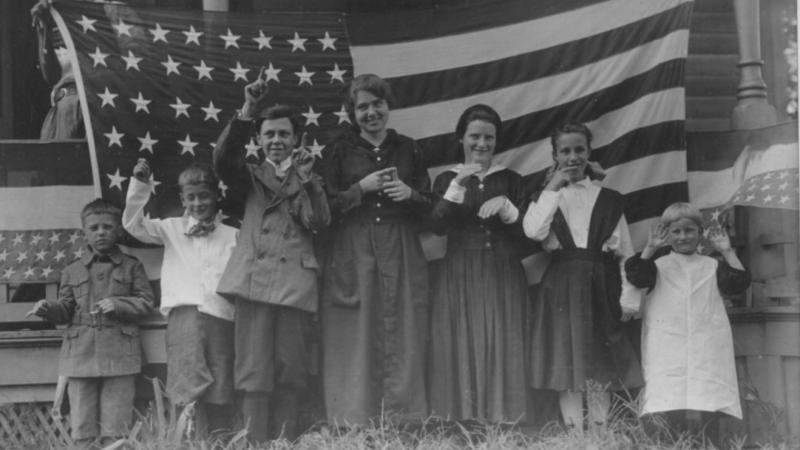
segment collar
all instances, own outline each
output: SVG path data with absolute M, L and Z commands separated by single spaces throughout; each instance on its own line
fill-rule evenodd
M 80 260 L 85 267 L 90 265 L 99 258 L 103 256 L 108 256 L 111 260 L 114 265 L 118 265 L 122 263 L 123 258 L 123 254 L 118 246 L 116 244 L 113 248 L 108 254 L 102 255 L 94 251 L 88 244 L 86 247 L 88 251 L 82 256 Z
M 285 159 L 279 164 L 277 164 L 271 160 L 265 157 L 265 161 L 274 167 L 277 176 L 282 177 L 286 174 L 291 166 L 292 162 L 291 159 L 291 155 Z
M 506 169 L 506 167 L 502 165 L 496 164 L 492 164 L 485 174 L 481 175 L 477 174 L 478 178 L 482 179 L 488 176 L 493 173 L 501 171 Z M 455 166 L 447 170 L 456 173 L 465 165 L 462 163 L 460 163 Z
M 591 179 L 588 177 L 586 177 L 581 180 L 577 182 L 568 184 L 566 187 L 583 188 L 587 189 L 595 186 Z
M 352 132 L 347 134 L 345 138 L 360 147 L 368 149 L 373 152 L 377 149 L 384 150 L 392 146 L 392 143 L 397 140 L 398 133 L 393 129 L 386 129 L 387 133 L 385 139 L 377 146 L 368 141 L 361 136 L 358 127 L 355 127 Z
M 200 222 L 196 218 L 188 214 L 188 210 L 184 210 L 184 215 L 186 219 L 184 222 L 184 227 L 183 232 L 186 233 L 194 226 Z M 218 210 L 215 216 L 212 221 L 218 227 L 222 221 L 222 211 Z

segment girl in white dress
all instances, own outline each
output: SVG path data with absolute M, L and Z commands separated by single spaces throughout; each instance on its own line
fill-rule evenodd
M 706 437 L 715 442 L 717 421 L 721 413 L 741 419 L 741 413 L 731 328 L 721 295 L 739 294 L 749 286 L 750 276 L 732 248 L 727 233 L 718 225 L 709 229 L 707 236 L 715 250 L 722 256 L 722 260 L 698 254 L 697 249 L 703 230 L 701 213 L 688 203 L 674 203 L 665 210 L 660 221 L 652 227 L 647 244 L 643 252 L 628 259 L 625 265 L 626 276 L 633 285 L 650 290 L 641 308 L 643 319 L 642 342 L 642 361 L 645 383 L 641 415 L 657 413 L 665 417 L 673 432 L 704 432 Z M 671 246 L 671 252 L 659 257 L 663 246 Z

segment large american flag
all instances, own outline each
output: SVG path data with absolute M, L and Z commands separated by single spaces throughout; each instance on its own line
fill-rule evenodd
M 94 171 L 94 184 L 105 197 L 121 202 L 136 158 L 147 157 L 153 167 L 156 186 L 148 211 L 157 217 L 180 214 L 176 177 L 181 168 L 196 160 L 208 162 L 218 133 L 242 102 L 242 88 L 266 65 L 275 100 L 299 106 L 318 153 L 342 127 L 349 126 L 342 107 L 342 87 L 354 74 L 375 73 L 390 81 L 397 97 L 388 125 L 420 141 L 434 176 L 452 164 L 460 151 L 452 134 L 459 114 L 469 105 L 483 102 L 497 109 L 503 119 L 503 138 L 495 161 L 523 174 L 532 186 L 552 162 L 548 135 L 556 125 L 569 119 L 587 123 L 595 134 L 593 158 L 610 172 L 605 184 L 624 193 L 628 201 L 627 215 L 636 245 L 643 245 L 650 222 L 671 202 L 687 199 L 684 75 L 692 2 L 687 0 L 566 0 L 555 2 L 510 0 L 470 2 L 457 6 L 386 13 L 330 14 L 308 13 L 240 14 L 166 10 L 87 2 L 57 2 L 55 15 L 76 58 Z

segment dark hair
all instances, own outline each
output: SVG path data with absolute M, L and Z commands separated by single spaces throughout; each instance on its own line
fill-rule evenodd
M 499 140 L 502 122 L 500 116 L 494 109 L 487 105 L 483 104 L 477 104 L 469 107 L 461 114 L 456 126 L 455 134 L 458 139 L 462 138 L 469 124 L 474 121 L 479 120 L 494 124 L 496 136 Z
M 297 111 L 291 106 L 281 104 L 277 104 L 266 109 L 261 112 L 255 122 L 257 132 L 260 134 L 261 126 L 265 120 L 275 120 L 283 118 L 289 119 L 295 135 L 299 135 L 302 130 L 301 125 L 297 116 Z
M 98 198 L 85 205 L 81 212 L 81 221 L 83 222 L 87 216 L 95 214 L 108 214 L 114 216 L 119 225 L 121 222 L 122 211 L 119 207 L 101 198 Z
M 345 105 L 352 123 L 355 123 L 354 112 L 356 95 L 358 91 L 366 91 L 379 98 L 384 99 L 387 103 L 390 109 L 394 106 L 394 98 L 391 87 L 387 81 L 374 74 L 360 74 L 351 81 L 346 90 Z
M 558 138 L 563 135 L 575 133 L 584 135 L 587 142 L 588 149 L 591 150 L 592 134 L 589 128 L 584 124 L 576 122 L 567 122 L 557 127 L 550 135 L 553 154 L 556 152 L 556 143 Z
M 216 190 L 218 188 L 219 182 L 211 166 L 207 164 L 194 162 L 187 167 L 179 174 L 178 181 L 178 185 L 182 188 L 187 185 L 207 184 L 212 190 Z

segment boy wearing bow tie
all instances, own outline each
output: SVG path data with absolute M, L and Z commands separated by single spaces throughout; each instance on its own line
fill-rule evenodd
M 128 190 L 122 226 L 139 241 L 165 246 L 161 274 L 161 299 L 160 310 L 167 318 L 166 342 L 167 356 L 167 393 L 173 403 L 182 406 L 196 401 L 199 413 L 205 413 L 208 433 L 230 429 L 231 405 L 233 397 L 233 305 L 216 293 L 217 286 L 235 245 L 238 231 L 222 223 L 218 210 L 218 181 L 210 165 L 192 164 L 179 175 L 180 197 L 185 210 L 183 217 L 156 219 L 145 217 L 144 210 L 151 193 L 151 169 L 145 159 L 140 159 L 134 169 Z

